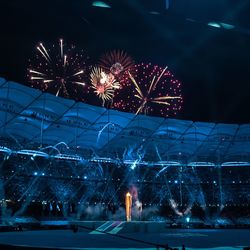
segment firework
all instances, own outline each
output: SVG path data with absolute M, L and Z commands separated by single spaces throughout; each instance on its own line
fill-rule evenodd
M 37 87 L 45 91 L 49 91 L 55 93 L 57 97 L 60 94 L 67 97 L 71 95 L 75 95 L 77 91 L 76 86 L 81 87 L 85 87 L 87 76 L 87 72 L 86 72 L 88 68 L 87 63 L 88 57 L 83 55 L 83 51 L 77 52 L 75 46 L 67 47 L 64 43 L 63 39 L 60 39 L 58 45 L 47 49 L 43 43 L 39 43 L 36 49 L 37 53 L 34 60 L 32 60 L 28 69 L 28 78 L 31 82 L 33 87 Z
M 174 115 L 181 109 L 182 99 L 180 87 L 181 85 L 179 81 L 175 79 L 173 75 L 167 68 L 168 67 L 163 68 L 157 65 L 147 64 L 142 63 L 135 66 L 135 70 L 133 76 L 129 71 L 128 74 L 129 78 L 126 82 L 125 87 L 117 96 L 114 101 L 114 107 L 126 111 L 133 112 L 137 114 L 141 113 L 146 114 L 152 113 L 156 115 L 167 116 L 174 114 Z
M 125 198 L 126 214 L 126 219 L 127 221 L 131 221 L 131 217 L 132 205 L 132 195 L 128 192 L 127 191 Z
M 128 71 L 132 71 L 133 65 L 134 67 L 134 62 L 132 58 L 125 53 L 124 51 L 120 50 L 114 50 L 105 54 L 100 58 L 99 62 L 99 66 L 105 70 L 105 72 L 110 73 L 111 73 L 121 82 L 124 73 Z
M 91 72 L 90 74 L 91 88 L 95 89 L 94 90 L 94 92 L 101 100 L 102 98 L 103 106 L 106 100 L 107 101 L 112 100 L 116 89 L 119 89 L 120 85 L 119 82 L 116 81 L 114 76 L 110 73 L 108 74 L 103 71 L 104 70 L 99 67 L 94 67 Z

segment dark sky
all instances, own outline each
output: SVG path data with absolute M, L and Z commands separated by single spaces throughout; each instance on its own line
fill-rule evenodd
M 112 9 L 107 9 L 92 7 L 90 0 L 50 0 L 33 1 L 19 0 L 2 0 L 1 4 L 0 27 L 0 77 L 26 84 L 26 70 L 29 58 L 33 56 L 36 44 L 41 41 L 45 43 L 55 43 L 61 36 L 67 41 L 87 50 L 95 62 L 104 51 L 119 48 L 125 50 L 138 62 L 150 62 L 164 66 L 168 65 L 170 69 L 183 84 L 184 106 L 177 118 L 199 121 L 234 123 L 250 123 L 250 5 L 250 1 L 216 0 L 171 0 L 169 10 L 164 9 L 166 1 L 154 0 L 124 0 L 104 1 L 111 5 Z M 211 21 L 221 22 L 235 25 L 234 29 L 230 30 L 215 28 L 206 24 Z M 157 11 L 161 15 L 153 15 L 148 12 Z

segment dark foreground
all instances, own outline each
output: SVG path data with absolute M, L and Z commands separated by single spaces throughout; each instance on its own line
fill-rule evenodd
M 179 247 L 180 250 L 183 243 L 186 247 L 186 249 L 195 248 L 209 248 L 232 249 L 242 249 L 243 246 L 250 246 L 250 230 L 246 229 L 169 229 L 163 233 L 145 233 L 141 232 L 133 233 L 107 235 L 107 234 L 82 229 L 75 233 L 71 230 L 46 230 L 32 231 L 8 232 L 0 233 L 0 244 L 13 245 L 17 245 L 37 247 L 64 248 L 68 249 L 81 248 L 110 248 L 147 248 L 156 249 L 156 244 L 165 245 L 167 244 L 172 247 Z M 127 238 L 145 241 L 155 244 L 155 246 L 146 243 L 134 241 Z M 120 238 L 124 236 L 128 239 L 122 238 Z

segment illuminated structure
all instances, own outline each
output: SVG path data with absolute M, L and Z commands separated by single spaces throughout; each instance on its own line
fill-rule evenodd
M 132 209 L 132 195 L 128 192 L 127 192 L 125 197 L 125 201 L 126 215 L 126 219 L 128 222 L 131 221 Z
M 180 218 L 190 217 L 194 207 L 198 207 L 205 216 L 209 215 L 208 209 L 214 209 L 217 217 L 227 209 L 239 207 L 242 214 L 249 205 L 250 161 L 250 125 L 220 124 L 188 121 L 132 114 L 76 102 L 72 100 L 65 99 L 27 87 L 23 85 L 0 78 L 0 128 L 1 142 L 0 153 L 2 168 L 3 184 L 1 188 L 2 199 L 9 200 L 14 204 L 22 201 L 21 209 L 15 212 L 16 216 L 24 213 L 28 207 L 37 202 L 43 202 L 45 215 L 56 214 L 67 216 L 68 211 L 73 211 L 77 218 L 100 219 L 107 219 L 112 213 L 112 218 L 123 219 L 125 214 L 124 193 L 134 185 L 138 190 L 138 199 L 143 205 L 142 219 L 152 219 L 157 214 L 163 215 L 161 211 L 170 211 Z
M 91 152 L 95 151 L 96 155 L 92 160 L 103 162 L 115 162 L 118 156 L 125 164 L 130 165 L 137 159 L 137 165 L 152 164 L 159 166 L 178 166 L 182 165 L 193 166 L 217 166 L 246 165 L 250 164 L 249 138 L 250 134 L 250 125 L 246 124 L 241 125 L 233 124 L 220 124 L 171 119 L 165 119 L 161 117 L 153 117 L 142 115 L 136 115 L 96 106 L 92 106 L 84 103 L 78 103 L 72 100 L 60 98 L 23 85 L 0 78 L 1 102 L 0 116 L 1 120 L 1 136 L 18 140 L 24 141 L 22 149 L 30 148 L 30 144 L 35 145 L 51 146 L 63 141 L 71 150 L 77 147 L 78 153 L 83 159 L 91 158 Z M 145 151 L 143 158 L 139 161 L 137 151 Z M 34 146 L 34 150 L 39 149 Z

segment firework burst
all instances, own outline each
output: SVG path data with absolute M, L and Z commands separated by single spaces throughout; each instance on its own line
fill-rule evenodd
M 83 55 L 83 51 L 77 52 L 75 46 L 67 47 L 64 43 L 63 39 L 60 39 L 57 47 L 53 45 L 50 49 L 46 49 L 46 47 L 40 42 L 36 48 L 37 53 L 34 60 L 30 61 L 30 65 L 28 69 L 28 78 L 33 86 L 41 89 L 44 91 L 49 91 L 56 94 L 56 96 L 61 95 L 68 97 L 75 95 L 77 91 L 77 87 L 85 87 L 87 76 L 88 67 L 87 64 L 88 57 Z
M 119 89 L 120 85 L 119 82 L 116 81 L 114 76 L 110 73 L 108 74 L 104 72 L 102 68 L 98 67 L 94 67 L 91 72 L 90 74 L 91 88 L 94 89 L 94 93 L 102 100 L 103 104 L 104 105 L 106 101 L 112 100 L 116 89 Z
M 180 82 L 174 78 L 173 74 L 166 68 L 168 67 L 163 68 L 157 65 L 147 64 L 142 63 L 135 66 L 135 70 L 133 75 L 128 71 L 128 80 L 126 81 L 125 88 L 120 91 L 114 101 L 114 107 L 122 110 L 132 112 L 137 114 L 141 113 L 146 114 L 153 114 L 162 116 L 166 117 L 170 115 L 176 115 L 181 108 L 182 100 L 180 85 L 181 86 Z
M 121 82 L 123 78 L 125 72 L 130 71 L 132 71 L 134 64 L 134 62 L 132 58 L 125 52 L 121 50 L 114 50 L 109 52 L 108 52 L 101 57 L 99 61 L 99 66 L 105 70 L 106 71 L 104 72 L 111 73 Z

